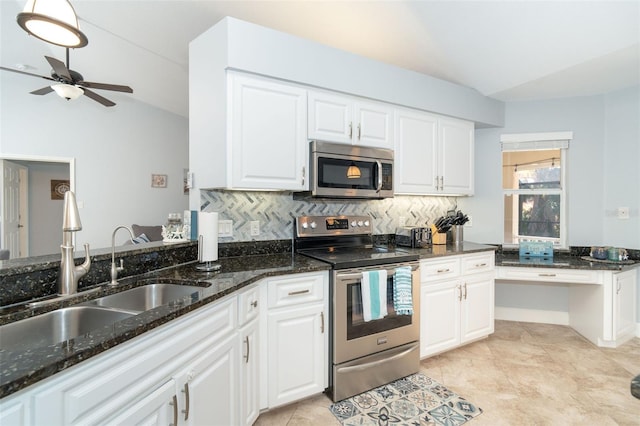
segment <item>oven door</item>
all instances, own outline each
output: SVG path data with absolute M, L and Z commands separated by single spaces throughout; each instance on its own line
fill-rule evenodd
M 313 153 L 312 158 L 312 170 L 311 191 L 313 196 L 326 197 L 371 198 L 382 198 L 393 197 L 393 160 L 378 160 L 369 158 L 344 155 L 321 153 Z
M 334 303 L 333 320 L 334 329 L 333 340 L 333 363 L 337 364 L 419 340 L 420 284 L 418 262 L 384 265 L 377 267 L 362 268 L 334 271 L 333 296 Z M 363 271 L 386 269 L 387 273 L 387 307 L 388 315 L 383 318 L 365 322 L 363 316 L 361 283 Z M 412 293 L 413 315 L 396 315 L 393 304 L 393 279 L 395 268 L 401 266 L 412 266 Z

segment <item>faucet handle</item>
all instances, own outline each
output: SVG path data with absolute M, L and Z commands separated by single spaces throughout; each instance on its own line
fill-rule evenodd
M 120 264 L 117 268 L 117 271 L 120 272 L 124 270 L 123 262 L 123 258 L 120 258 Z

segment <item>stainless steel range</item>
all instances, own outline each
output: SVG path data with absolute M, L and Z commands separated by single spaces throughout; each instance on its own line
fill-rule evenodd
M 372 221 L 369 216 L 304 216 L 296 218 L 295 245 L 296 252 L 332 264 L 330 282 L 331 311 L 330 318 L 330 390 L 334 401 L 338 401 L 414 373 L 419 370 L 419 283 L 418 256 L 401 249 L 391 249 L 373 246 Z M 398 289 L 395 283 L 402 272 L 406 285 L 411 289 L 408 310 L 406 305 L 397 313 L 394 298 Z M 369 293 L 371 276 L 381 277 L 384 282 L 376 283 L 375 291 L 381 290 L 380 303 L 374 306 L 377 315 L 371 316 L 371 300 L 376 300 Z M 379 314 L 386 308 L 386 315 Z

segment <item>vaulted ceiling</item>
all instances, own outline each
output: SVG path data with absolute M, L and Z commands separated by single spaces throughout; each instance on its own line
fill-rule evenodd
M 71 51 L 70 68 L 82 73 L 86 80 L 129 85 L 135 90 L 133 95 L 101 91 L 116 102 L 129 102 L 133 99 L 188 117 L 188 43 L 227 15 L 476 89 L 482 94 L 504 101 L 543 99 L 600 94 L 640 84 L 640 1 L 302 1 L 243 1 L 71 0 L 80 20 L 80 27 L 90 40 L 87 47 Z M 64 50 L 29 36 L 16 24 L 15 19 L 27 0 L 0 0 L 0 63 L 6 67 L 21 67 L 29 72 L 48 76 L 51 70 L 42 55 L 52 55 L 64 61 Z M 46 81 L 33 78 L 33 89 L 46 85 Z

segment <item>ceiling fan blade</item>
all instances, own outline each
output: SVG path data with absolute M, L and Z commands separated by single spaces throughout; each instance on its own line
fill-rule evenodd
M 49 93 L 53 91 L 54 90 L 50 87 L 52 86 L 46 86 L 40 89 L 36 90 L 35 90 L 29 93 L 36 95 L 44 95 Z
M 17 73 L 22 74 L 28 75 L 30 76 L 37 77 L 53 81 L 55 81 L 53 78 L 32 73 L 14 69 L 10 68 L 2 67 L 0 65 L 0 69 Z
M 83 88 L 84 94 L 90 98 L 98 102 L 107 107 L 110 107 L 116 105 L 115 103 L 90 90 L 86 88 Z
M 128 86 L 100 83 L 83 81 L 77 83 L 81 86 L 86 87 L 93 89 L 98 89 L 116 91 L 129 93 L 133 93 L 133 89 Z
M 62 62 L 57 59 L 48 56 L 44 56 L 49 63 L 57 75 L 66 79 L 71 82 L 73 82 L 71 75 L 66 65 Z

